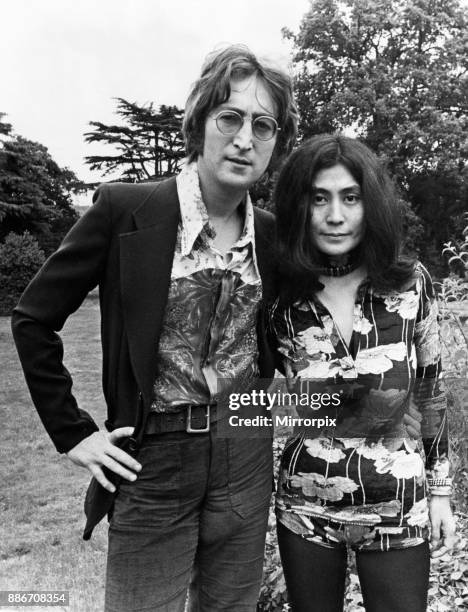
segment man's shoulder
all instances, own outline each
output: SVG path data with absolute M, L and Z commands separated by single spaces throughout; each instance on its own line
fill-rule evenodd
M 149 200 L 158 200 L 162 205 L 177 197 L 176 177 L 172 177 L 161 181 L 155 181 L 140 183 L 124 183 L 118 182 L 101 184 L 94 193 L 93 202 L 104 199 L 114 212 L 132 213 Z

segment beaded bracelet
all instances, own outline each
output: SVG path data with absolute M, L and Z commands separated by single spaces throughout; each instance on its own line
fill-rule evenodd
M 447 487 L 445 486 L 451 487 L 452 485 L 452 478 L 446 477 L 448 478 L 429 478 L 427 482 L 430 487 Z

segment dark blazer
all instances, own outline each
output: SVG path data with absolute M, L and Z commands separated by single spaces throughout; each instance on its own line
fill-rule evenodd
M 101 186 L 95 194 L 93 207 L 79 220 L 66 237 L 57 252 L 50 257 L 25 291 L 12 316 L 13 333 L 31 396 L 43 423 L 59 452 L 67 452 L 98 428 L 88 413 L 79 408 L 71 390 L 72 380 L 62 362 L 63 348 L 58 334 L 70 314 L 77 310 L 90 290 L 99 285 L 103 363 L 103 389 L 107 407 L 107 429 L 137 424 L 136 438 L 141 435 L 141 419 L 135 423 L 139 406 L 144 418 L 151 404 L 153 383 L 157 374 L 157 349 L 167 298 L 180 214 L 175 178 L 156 184 L 109 184 Z M 255 230 L 256 250 L 265 301 L 275 295 L 275 263 L 273 249 L 274 220 L 270 213 L 255 208 Z M 258 329 L 260 377 L 267 378 L 273 377 L 274 365 L 273 356 L 266 339 L 266 316 L 262 309 Z

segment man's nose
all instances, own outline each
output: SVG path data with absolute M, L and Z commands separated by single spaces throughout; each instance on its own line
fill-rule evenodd
M 334 224 L 338 224 L 343 223 L 344 219 L 343 207 L 341 202 L 339 198 L 333 197 L 331 201 L 330 205 L 328 209 L 327 219 L 326 219 L 328 223 Z
M 253 140 L 253 135 L 252 124 L 251 119 L 245 118 L 243 124 L 240 129 L 236 134 L 233 141 L 234 145 L 241 149 L 245 150 L 252 148 Z

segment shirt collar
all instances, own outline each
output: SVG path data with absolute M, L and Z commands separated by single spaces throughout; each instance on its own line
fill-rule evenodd
M 182 256 L 188 256 L 192 250 L 208 244 L 216 235 L 215 231 L 210 222 L 206 207 L 203 201 L 200 187 L 197 164 L 193 162 L 184 166 L 176 180 L 181 213 L 181 225 L 180 238 L 181 252 Z M 250 243 L 254 244 L 254 220 L 253 207 L 248 192 L 242 205 L 244 216 L 244 225 L 240 236 L 233 248 L 241 248 Z

